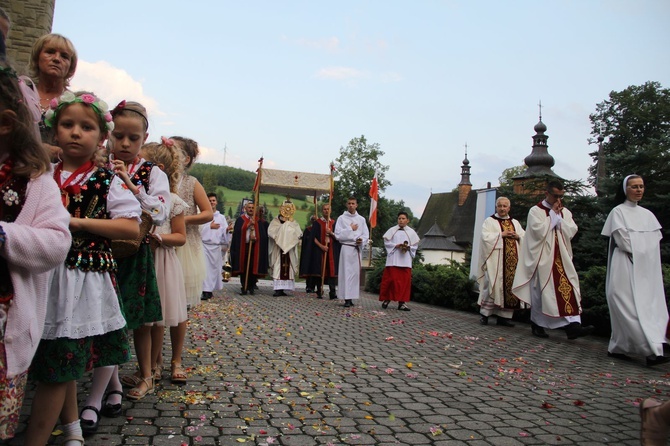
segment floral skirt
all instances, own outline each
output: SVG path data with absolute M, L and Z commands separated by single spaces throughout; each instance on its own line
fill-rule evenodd
M 91 370 L 95 367 L 101 367 L 122 364 L 129 361 L 131 356 L 128 332 L 125 328 L 100 335 L 78 339 L 62 338 L 50 340 L 41 340 L 31 365 L 30 372 L 30 378 L 36 381 L 50 383 L 61 383 L 80 379 L 86 372 Z
M 0 440 L 5 440 L 13 437 L 17 428 L 21 409 L 25 394 L 25 389 L 28 375 L 27 371 L 21 373 L 11 378 L 7 378 L 7 363 L 4 336 L 7 319 L 7 312 L 8 306 L 4 303 L 0 305 Z
M 156 277 L 153 255 L 148 243 L 142 243 L 138 251 L 135 255 L 118 260 L 118 272 L 116 276 L 120 292 L 120 298 L 122 302 L 128 329 L 133 330 L 147 323 L 155 322 L 163 320 L 160 297 Z

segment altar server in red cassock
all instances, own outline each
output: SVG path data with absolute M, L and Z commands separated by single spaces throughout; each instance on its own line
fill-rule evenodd
M 410 311 L 405 302 L 409 302 L 411 293 L 412 261 L 416 254 L 420 239 L 414 230 L 408 226 L 409 220 L 407 212 L 401 211 L 398 215 L 397 220 L 398 224 L 387 231 L 383 237 L 387 253 L 386 265 L 383 273 L 379 298 L 382 302 L 382 308 L 386 309 L 391 301 L 398 302 L 398 310 Z

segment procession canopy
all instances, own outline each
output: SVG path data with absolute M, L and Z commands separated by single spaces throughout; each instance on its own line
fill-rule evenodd
M 327 174 L 320 174 L 269 169 L 261 167 L 258 171 L 258 175 L 260 178 L 260 191 L 266 193 L 274 193 L 288 196 L 307 195 L 316 197 L 322 195 L 331 193 L 331 175 Z

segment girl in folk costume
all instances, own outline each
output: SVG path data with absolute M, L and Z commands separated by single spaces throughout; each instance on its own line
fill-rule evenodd
M 171 370 L 171 381 L 176 384 L 184 384 L 187 378 L 181 364 L 182 353 L 186 334 L 187 312 L 187 304 L 182 266 L 177 256 L 175 247 L 182 246 L 186 243 L 186 228 L 184 215 L 188 205 L 175 193 L 183 172 L 183 153 L 171 139 L 163 137 L 162 144 L 152 143 L 145 145 L 142 150 L 143 156 L 160 166 L 169 177 L 172 194 L 170 218 L 155 230 L 152 235 L 160 245 L 155 250 L 155 262 L 164 320 L 151 326 L 152 338 L 152 366 L 159 372 L 158 361 L 162 349 L 165 325 L 170 327 L 170 336 L 172 347 Z
M 29 366 L 37 347 L 44 324 L 49 271 L 64 262 L 72 239 L 68 227 L 70 216 L 60 203 L 58 189 L 50 174 L 49 156 L 34 132 L 33 120 L 20 91 L 16 74 L 7 66 L 0 64 L 0 440 L 10 439 L 16 430 L 25 390 Z
M 187 302 L 191 308 L 200 302 L 203 281 L 206 275 L 205 261 L 200 230 L 200 225 L 211 222 L 213 218 L 213 213 L 205 190 L 196 178 L 189 175 L 185 172 L 179 182 L 177 193 L 189 206 L 185 214 L 185 219 L 187 231 L 187 241 L 185 245 L 177 249 L 177 254 L 184 270 L 184 274 Z M 192 139 L 177 136 L 171 138 L 180 147 L 184 154 L 184 170 L 188 170 L 199 154 L 198 144 Z
M 160 224 L 166 219 L 169 202 L 169 188 L 167 178 L 160 169 L 139 156 L 140 148 L 148 136 L 148 122 L 146 109 L 139 102 L 121 101 L 111 112 L 114 128 L 110 135 L 109 144 L 111 150 L 109 167 L 133 194 L 143 210 L 150 215 L 154 224 Z M 150 359 L 150 330 L 143 324 L 161 319 L 160 300 L 156 283 L 153 261 L 148 242 L 145 237 L 136 254 L 118 260 L 118 282 L 128 328 L 133 331 L 133 339 L 139 366 L 137 378 L 127 396 L 131 399 L 139 399 L 152 391 Z M 100 414 L 114 418 L 121 414 L 122 389 L 117 366 L 95 369 L 91 389 L 81 416 L 84 434 L 92 434 L 97 431 Z
M 140 206 L 130 190 L 109 170 L 95 165 L 94 156 L 114 125 L 106 103 L 91 93 L 79 92 L 67 92 L 52 102 L 45 118 L 46 124 L 55 129 L 55 140 L 62 151 L 62 160 L 54 166 L 53 176 L 61 191 L 61 203 L 71 215 L 70 224 L 72 243 L 65 261 L 53 271 L 47 303 L 46 321 L 41 341 L 31 367 L 31 377 L 38 381 L 24 444 L 41 446 L 46 443 L 59 416 L 65 432 L 65 445 L 70 446 L 84 443 L 77 408 L 76 380 L 93 367 L 116 365 L 130 360 L 130 351 L 125 320 L 117 293 L 114 273 L 116 264 L 111 251 L 111 239 L 130 239 L 139 236 Z

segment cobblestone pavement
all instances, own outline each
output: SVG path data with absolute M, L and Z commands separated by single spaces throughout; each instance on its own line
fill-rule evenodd
M 118 418 L 102 418 L 98 434 L 87 439 L 86 445 L 288 445 L 297 446 L 320 445 L 639 445 L 639 400 L 654 395 L 665 400 L 670 392 L 670 364 L 647 369 L 642 359 L 629 363 L 606 357 L 607 339 L 591 337 L 568 342 L 563 331 L 553 329 L 548 340 L 533 337 L 527 324 L 519 323 L 515 328 L 497 327 L 493 317 L 487 327 L 479 324 L 478 315 L 410 302 L 411 312 L 398 312 L 393 304 L 383 311 L 375 295 L 363 293 L 352 309 L 342 308 L 342 301 L 319 300 L 299 289 L 289 297 L 272 297 L 270 282 L 262 282 L 255 296 L 238 296 L 239 285 L 235 280 L 209 301 L 192 310 L 184 360 L 190 378 L 186 386 L 171 385 L 166 371 L 156 393 L 138 402 L 124 401 L 125 415 Z M 85 379 L 80 385 L 80 399 L 89 384 Z M 25 423 L 30 401 L 28 397 L 21 423 Z M 22 433 L 9 444 L 22 444 Z M 127 364 L 124 372 L 132 371 L 135 365 Z M 53 436 L 52 443 L 61 443 L 60 436 Z M 169 340 L 164 347 L 169 358 Z

